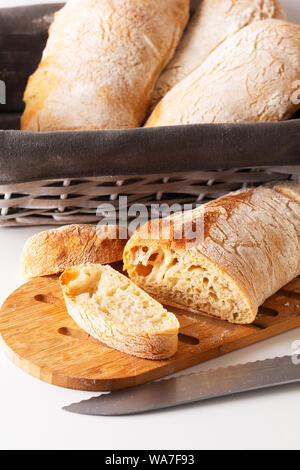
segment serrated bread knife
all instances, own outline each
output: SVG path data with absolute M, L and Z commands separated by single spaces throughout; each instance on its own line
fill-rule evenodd
M 197 373 L 171 378 L 105 394 L 62 408 L 73 413 L 104 416 L 117 416 L 134 414 L 177 406 L 204 400 L 282 385 L 300 382 L 300 359 L 295 355 L 260 361 L 213 370 L 204 371 Z

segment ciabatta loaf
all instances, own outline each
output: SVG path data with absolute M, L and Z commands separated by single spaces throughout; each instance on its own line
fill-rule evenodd
M 139 126 L 144 119 L 157 78 L 172 56 L 180 39 L 189 16 L 189 0 L 69 0 L 65 6 L 57 13 L 50 29 L 48 41 L 39 67 L 29 80 L 24 97 L 26 107 L 21 122 L 22 129 L 29 131 L 54 131 L 133 128 Z
M 21 260 L 21 268 L 24 277 L 29 278 L 40 276 L 51 275 L 60 273 L 69 267 L 89 262 L 94 263 L 106 264 L 115 262 L 122 259 L 124 247 L 127 241 L 127 231 L 124 227 L 120 228 L 116 226 L 98 226 L 85 224 L 87 225 L 69 225 L 54 229 L 41 232 L 31 237 L 26 243 L 23 250 Z
M 282 7 L 278 0 L 202 0 L 199 6 L 190 22 L 176 51 L 173 58 L 169 63 L 161 75 L 156 85 L 153 95 L 150 110 L 152 111 L 158 102 L 165 96 L 167 92 L 201 65 L 211 52 L 229 36 L 246 26 L 256 21 L 272 18 L 285 20 L 286 16 Z
M 124 250 L 124 260 L 125 266 L 132 280 L 164 303 L 182 307 L 195 313 L 203 311 L 234 323 L 247 324 L 254 321 L 259 307 L 266 299 L 300 274 L 300 183 L 283 184 L 275 186 L 241 190 L 204 205 L 185 214 L 177 214 L 165 219 L 158 224 L 156 221 L 150 222 L 137 231 L 129 241 Z
M 176 316 L 166 310 L 157 302 L 127 278 L 109 266 L 86 264 L 81 266 L 70 268 L 61 275 L 60 281 L 69 314 L 80 327 L 95 338 L 115 349 L 137 356 L 148 359 L 166 359 L 174 355 L 177 349 L 179 324 Z
M 270 19 L 253 23 L 227 38 L 206 60 L 203 64 L 177 85 L 164 97 L 154 110 L 148 121 L 147 126 L 158 126 L 203 123 L 221 123 L 255 121 L 278 121 L 290 118 L 300 106 L 299 100 L 293 99 L 300 75 L 300 26 L 278 20 Z

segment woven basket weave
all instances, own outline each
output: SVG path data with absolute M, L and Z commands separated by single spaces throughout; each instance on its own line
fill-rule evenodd
M 48 180 L 0 186 L 1 225 L 9 226 L 14 225 L 30 225 L 84 223 L 98 222 L 97 209 L 103 202 L 108 202 L 118 209 L 118 196 L 127 194 L 129 206 L 135 203 L 143 203 L 148 206 L 159 201 L 170 204 L 177 203 L 200 203 L 220 196 L 232 190 L 251 185 L 263 183 L 269 181 L 295 178 L 300 176 L 300 167 L 290 168 L 269 168 L 263 171 L 261 169 L 196 172 L 176 175 L 170 178 L 165 175 L 155 175 L 138 178 L 134 177 L 121 180 L 117 178 L 99 177 L 76 180 L 65 179 L 57 180 Z
M 98 221 L 97 208 L 106 201 L 118 208 L 120 195 L 127 195 L 129 204 L 142 203 L 149 205 L 153 203 L 200 203 L 220 196 L 232 190 L 251 185 L 256 185 L 275 180 L 300 178 L 300 120 L 296 118 L 284 123 L 263 123 L 202 125 L 116 131 L 74 132 L 44 134 L 24 133 L 19 131 L 19 118 L 23 108 L 21 96 L 28 76 L 36 67 L 47 37 L 47 30 L 53 14 L 61 5 L 48 5 L 0 10 L 0 77 L 7 85 L 7 103 L 0 106 L 0 179 L 0 226 L 58 224 Z

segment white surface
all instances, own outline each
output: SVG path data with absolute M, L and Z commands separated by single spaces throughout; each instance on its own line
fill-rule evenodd
M 48 385 L 24 373 L 9 362 L 0 351 L 0 449 L 179 449 L 300 449 L 299 420 L 299 400 L 300 384 L 270 391 L 258 392 L 155 413 L 129 417 L 91 417 L 72 414 L 62 411 L 61 406 L 99 394 L 93 393 L 72 391 Z M 0 301 L 2 302 L 22 281 L 18 273 L 20 253 L 26 238 L 42 229 L 35 228 L 2 229 L 0 231 Z M 208 362 L 189 370 L 200 370 L 293 353 L 292 345 L 294 341 L 300 340 L 300 328 L 275 338 Z M 300 0 L 282 0 L 291 21 L 300 23 Z M 0 1 L 0 7 L 36 3 L 41 1 Z

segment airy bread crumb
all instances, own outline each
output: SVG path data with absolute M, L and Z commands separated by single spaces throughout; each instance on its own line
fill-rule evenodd
M 184 220 L 179 213 L 165 219 L 159 224 L 151 222 L 142 227 L 131 237 L 124 250 L 124 266 L 132 280 L 165 304 L 179 306 L 196 313 L 205 312 L 237 324 L 247 324 L 254 321 L 259 307 L 268 298 L 300 274 L 300 184 L 295 182 L 284 183 L 244 189 L 203 205 L 192 211 L 187 212 Z M 199 225 L 201 235 L 190 241 L 184 237 L 177 239 L 175 235 L 182 231 L 184 222 Z M 168 226 L 172 235 L 165 236 Z
M 174 355 L 177 349 L 179 324 L 176 316 L 168 312 L 165 308 L 126 277 L 109 266 L 104 266 L 87 263 L 87 264 L 70 268 L 61 275 L 60 280 L 65 299 L 68 312 L 77 324 L 84 330 L 94 337 L 111 347 L 133 355 L 149 359 L 165 359 Z

